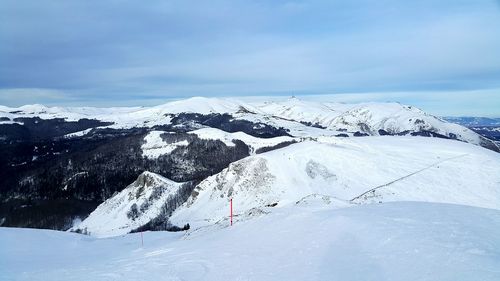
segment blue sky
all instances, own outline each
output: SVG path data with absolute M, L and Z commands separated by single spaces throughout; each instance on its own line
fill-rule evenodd
M 52 1 L 0 0 L 0 104 L 14 106 L 31 103 L 78 106 L 153 105 L 170 100 L 193 96 L 286 96 L 293 95 L 339 101 L 397 101 L 418 106 L 435 114 L 500 116 L 500 2 L 492 0 L 450 1 L 339 1 L 331 0 L 297 1 L 190 1 L 101 1 L 87 0 Z

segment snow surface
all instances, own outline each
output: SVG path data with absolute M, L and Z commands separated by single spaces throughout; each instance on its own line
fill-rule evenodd
M 304 101 L 294 98 L 281 101 L 265 102 L 245 102 L 235 99 L 207 98 L 195 97 L 188 99 L 171 102 L 153 107 L 108 108 L 76 107 L 48 107 L 41 105 L 28 105 L 17 108 L 0 107 L 0 117 L 7 117 L 12 120 L 17 117 L 39 117 L 43 119 L 58 118 L 64 118 L 70 122 L 84 118 L 115 123 L 108 128 L 152 127 L 158 125 L 170 124 L 172 114 L 187 112 L 207 114 L 214 113 L 230 113 L 234 118 L 252 121 L 289 129 L 292 136 L 299 137 L 330 136 L 346 130 L 351 133 L 359 131 L 378 136 L 380 129 L 392 133 L 400 133 L 408 131 L 430 131 L 447 136 L 455 136 L 457 139 L 478 145 L 488 141 L 473 131 L 457 124 L 449 123 L 441 119 L 426 113 L 417 108 L 396 103 L 370 103 L 350 104 Z M 304 125 L 299 122 L 308 122 L 326 127 L 322 129 Z
M 139 176 L 137 180 L 122 191 L 104 202 L 100 205 L 83 221 L 71 229 L 73 230 L 80 229 L 96 237 L 105 237 L 121 235 L 125 234 L 146 224 L 152 219 L 157 217 L 160 213 L 162 207 L 166 202 L 170 195 L 175 194 L 182 184 L 173 181 L 151 172 L 144 172 Z M 148 205 L 144 210 L 139 212 L 139 216 L 133 220 L 127 215 L 134 204 L 139 208 Z
M 230 197 L 239 204 L 234 214 L 243 217 L 248 217 L 255 213 L 262 213 L 262 209 L 272 205 L 278 208 L 296 204 L 307 205 L 319 200 L 337 208 L 361 204 L 395 201 L 415 201 L 462 204 L 472 206 L 500 209 L 500 154 L 474 145 L 440 138 L 381 136 L 377 137 L 355 138 L 317 137 L 265 153 L 254 155 L 232 163 L 221 172 L 207 178 L 198 184 L 186 202 L 174 211 L 169 220 L 175 225 L 189 224 L 195 227 L 207 226 L 218 222 L 227 217 L 227 207 Z M 156 207 L 139 220 L 132 220 L 126 216 L 132 204 L 140 205 L 149 200 L 152 189 L 164 184 L 177 186 L 173 182 L 153 173 L 144 174 L 153 178 L 153 183 L 146 188 L 141 195 L 133 196 L 142 184 L 134 183 L 117 195 L 105 202 L 76 228 L 85 229 L 93 236 L 104 237 L 124 234 L 145 224 L 159 214 L 161 206 L 169 195 L 175 193 L 177 189 L 172 188 L 156 201 Z M 207 128 L 192 132 L 203 138 L 220 139 L 230 145 L 234 145 L 230 140 L 239 139 L 257 148 L 281 142 L 290 138 L 259 139 L 242 133 L 227 133 L 217 129 Z M 164 143 L 160 136 L 164 131 L 153 131 L 147 135 L 143 150 L 146 157 L 154 157 L 171 152 L 177 144 Z
M 164 134 L 169 134 L 169 132 L 163 131 L 151 131 L 146 135 L 144 139 L 144 143 L 141 147 L 144 158 L 145 157 L 153 159 L 157 158 L 162 155 L 169 154 L 178 147 L 190 145 L 187 140 L 171 143 L 165 142 L 160 136 Z
M 236 221 L 232 227 L 228 227 L 227 221 L 218 228 L 206 229 L 194 229 L 186 233 L 144 232 L 144 246 L 142 246 L 140 233 L 105 239 L 99 239 L 77 234 L 45 230 L 0 228 L 0 273 L 3 280 L 175 280 L 382 280 L 491 281 L 500 279 L 500 211 L 496 210 L 455 205 L 411 202 L 398 202 L 358 206 L 341 209 L 332 209 L 328 205 L 296 206 L 284 208 L 268 208 L 269 214 L 244 221 Z
M 335 201 L 333 205 L 359 204 L 383 201 L 417 201 L 451 203 L 490 208 L 500 209 L 500 155 L 487 149 L 461 142 L 436 138 L 387 136 L 383 137 L 351 138 L 347 139 L 324 137 L 317 140 L 293 144 L 284 148 L 261 154 L 248 157 L 233 163 L 220 173 L 210 177 L 201 182 L 186 203 L 175 211 L 170 220 L 175 224 L 182 225 L 188 222 L 193 225 L 209 224 L 218 221 L 227 215 L 227 205 L 230 197 L 239 204 L 237 212 L 242 213 L 276 203 L 278 207 L 294 204 L 303 198 L 314 194 L 327 196 Z
M 292 99 L 280 102 L 249 103 L 228 99 L 193 98 L 148 108 L 65 108 L 34 105 L 17 108 L 0 107 L 0 117 L 27 117 L 79 119 L 86 118 L 114 122 L 111 128 L 148 127 L 170 123 L 173 114 L 182 112 L 213 113 L 230 113 L 236 118 L 288 129 L 293 137 L 257 138 L 241 132 L 229 133 L 213 128 L 204 128 L 188 132 L 204 139 L 218 139 L 231 147 L 234 140 L 244 141 L 251 149 L 252 155 L 231 164 L 221 172 L 202 181 L 188 200 L 172 214 L 170 221 L 176 225 L 191 224 L 191 230 L 186 233 L 146 232 L 144 248 L 140 244 L 140 234 L 126 234 L 157 217 L 169 196 L 176 193 L 182 185 L 153 173 L 145 172 L 131 185 L 102 204 L 86 219 L 72 229 L 85 229 L 91 236 L 40 230 L 0 228 L 0 280 L 352 280 L 500 280 L 500 154 L 468 143 L 437 138 L 378 136 L 380 128 L 391 133 L 426 130 L 445 135 L 455 134 L 458 139 L 477 145 L 484 141 L 479 135 L 461 126 L 445 122 L 416 108 L 395 103 L 340 104 L 308 102 Z M 160 138 L 166 131 L 151 131 L 146 135 L 142 146 L 143 156 L 152 159 L 172 152 L 176 147 L 189 145 L 188 141 L 169 143 Z M 299 142 L 277 150 L 255 155 L 257 149 L 293 140 Z M 341 133 L 353 134 L 356 130 L 376 136 L 361 138 L 340 138 L 331 136 Z M 235 226 L 228 228 L 229 198 L 234 202 Z M 148 207 L 133 219 L 127 215 L 133 204 Z M 88 133 L 91 129 L 67 135 L 74 138 Z M 309 126 L 303 122 L 309 122 L 326 128 Z
M 360 131 L 368 133 L 372 135 L 378 135 L 378 130 L 382 129 L 391 133 L 400 133 L 406 131 L 419 131 L 423 130 L 432 131 L 447 136 L 451 133 L 455 134 L 458 139 L 476 144 L 480 144 L 480 137 L 474 132 L 462 126 L 444 121 L 417 108 L 396 103 L 366 103 L 354 104 L 332 103 L 327 102 L 323 103 L 318 102 L 302 101 L 296 98 L 292 98 L 285 101 L 277 102 L 266 102 L 257 107 L 265 113 L 290 120 L 310 122 L 314 124 L 318 124 L 332 130 L 346 130 L 352 132 Z
M 301 139 L 285 136 L 270 138 L 259 138 L 251 136 L 243 132 L 239 132 L 231 133 L 223 131 L 219 129 L 213 128 L 204 128 L 189 132 L 196 135 L 201 139 L 210 140 L 221 140 L 225 145 L 230 146 L 235 146 L 232 140 L 239 140 L 243 142 L 250 147 L 251 153 L 255 153 L 257 149 L 265 147 L 271 147 L 279 144 L 284 142 L 297 141 Z

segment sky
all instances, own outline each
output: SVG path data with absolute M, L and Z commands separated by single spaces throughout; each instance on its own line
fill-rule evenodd
M 346 102 L 369 101 L 397 101 L 416 106 L 438 115 L 467 115 L 500 117 L 500 0 L 427 0 L 417 1 L 361 0 L 261 1 L 225 0 L 198 1 L 186 0 L 175 1 L 163 0 L 133 1 L 103 0 L 0 0 L 0 104 L 10 106 L 38 103 L 49 105 L 86 106 L 120 106 L 155 105 L 171 100 L 196 96 L 217 97 L 267 96 L 278 97 L 297 96 L 310 99 Z

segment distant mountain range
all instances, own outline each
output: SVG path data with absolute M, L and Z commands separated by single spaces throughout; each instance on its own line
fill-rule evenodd
M 487 132 L 476 126 L 463 126 L 448 118 L 439 118 L 414 107 L 395 103 L 372 103 L 350 104 L 310 102 L 292 98 L 278 102 L 244 102 L 236 99 L 192 98 L 152 107 L 110 108 L 71 108 L 31 105 L 14 108 L 0 107 L 0 225 L 47 228 L 78 231 L 98 236 L 112 236 L 145 229 L 179 229 L 188 224 L 197 225 L 226 219 L 227 198 L 238 200 L 240 218 L 261 212 L 262 208 L 321 201 L 343 206 L 373 202 L 406 200 L 454 203 L 499 209 L 500 195 L 495 185 L 499 182 L 500 146 L 493 133 L 496 127 L 489 127 Z M 489 163 L 486 167 L 476 163 Z
M 480 126 L 500 126 L 500 118 L 475 117 L 443 117 L 446 121 L 462 125 L 467 127 Z
M 485 137 L 495 141 L 498 143 L 500 142 L 500 118 L 471 117 L 445 117 L 444 119 L 450 122 L 462 125 Z

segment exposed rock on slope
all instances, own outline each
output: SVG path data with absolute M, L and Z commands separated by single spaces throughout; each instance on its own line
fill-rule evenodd
M 193 184 L 189 183 L 177 183 L 161 176 L 150 172 L 144 172 L 135 181 L 122 191 L 104 202 L 100 205 L 82 222 L 71 230 L 90 234 L 94 236 L 102 237 L 115 236 L 125 234 L 147 225 L 164 230 L 171 226 L 167 220 L 172 211 L 184 202 L 192 191 Z
M 245 158 L 232 164 L 220 173 L 204 180 L 196 187 L 191 197 L 173 215 L 171 220 L 177 224 L 210 221 L 217 221 L 228 216 L 229 198 L 233 199 L 235 213 L 241 214 L 253 208 L 263 208 L 270 205 L 283 206 L 293 204 L 312 194 L 329 196 L 334 205 L 343 202 L 339 206 L 372 202 L 395 201 L 418 201 L 451 203 L 500 209 L 500 158 L 498 154 L 485 149 L 460 142 L 435 138 L 428 139 L 424 142 L 417 138 L 409 137 L 370 137 L 353 139 L 325 138 L 291 145 L 285 148 Z

